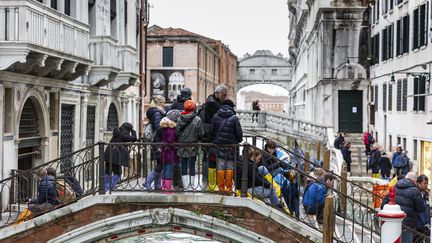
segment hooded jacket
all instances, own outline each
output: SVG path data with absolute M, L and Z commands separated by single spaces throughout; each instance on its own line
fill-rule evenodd
M 149 120 L 154 132 L 156 129 L 156 134 L 154 138 L 153 142 L 161 142 L 162 140 L 162 130 L 160 126 L 160 123 L 163 117 L 165 117 L 165 112 L 155 107 L 152 107 L 148 109 L 146 113 L 146 116 Z
M 405 178 L 400 180 L 396 183 L 395 189 L 396 187 L 395 203 L 401 207 L 401 210 L 405 212 L 407 216 L 403 221 L 403 224 L 413 228 L 416 226 L 416 220 L 417 214 L 421 213 L 425 211 L 425 207 L 422 195 L 419 189 L 414 182 L 409 179 Z
M 52 176 L 47 175 L 47 176 L 42 177 L 41 182 L 40 180 L 38 195 L 37 199 L 32 199 L 29 204 L 42 204 L 46 202 L 52 205 L 55 205 L 60 203 L 57 199 L 58 194 L 57 194 L 55 178 Z
M 104 159 L 106 162 L 127 167 L 129 167 L 129 152 L 127 146 L 123 145 L 111 145 L 106 148 L 104 155 Z M 113 132 L 113 136 L 111 140 L 110 139 L 110 143 L 120 143 L 133 142 L 137 141 L 137 138 L 126 133 L 122 131 L 118 128 L 114 128 Z
M 326 184 L 322 177 L 315 182 L 310 182 L 311 184 L 306 186 L 303 197 L 303 206 L 306 208 L 313 208 L 319 206 L 324 205 L 327 192 L 327 189 Z
M 215 115 L 212 122 L 212 131 L 213 143 L 223 145 L 233 144 L 237 144 L 241 142 L 243 137 L 243 133 L 238 117 L 234 115 L 234 111 L 229 106 L 223 105 Z M 238 158 L 238 148 L 235 152 L 233 148 L 221 147 L 218 150 L 218 154 L 221 158 L 230 159 L 234 159 L 234 154 L 237 154 Z
M 405 167 L 404 162 L 403 155 L 402 157 L 402 152 L 394 152 L 392 158 L 392 163 L 393 167 L 397 168 L 401 168 Z
M 182 114 L 177 124 L 176 128 L 176 132 L 178 139 L 178 143 L 197 143 L 204 134 L 204 129 L 200 117 L 197 116 L 196 113 L 193 112 L 188 114 Z M 181 157 L 195 157 L 197 154 L 197 148 L 185 147 L 179 146 L 177 149 L 177 155 Z
M 176 146 L 172 145 L 168 145 L 170 144 L 177 143 L 177 140 L 175 132 L 176 123 L 170 120 L 166 117 L 161 120 L 160 126 L 161 126 L 163 131 L 162 138 L 163 145 L 160 147 L 161 151 L 161 159 L 163 164 L 171 164 L 178 163 L 179 159 L 176 152 Z

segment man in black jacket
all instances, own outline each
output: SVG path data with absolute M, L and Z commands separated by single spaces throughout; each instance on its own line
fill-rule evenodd
M 243 138 L 243 132 L 238 118 L 235 114 L 233 108 L 228 105 L 222 105 L 219 111 L 214 116 L 212 121 L 213 125 L 212 131 L 213 143 L 220 145 L 216 150 L 217 158 L 217 180 L 219 191 L 223 191 L 230 192 L 232 188 L 232 182 L 234 174 L 234 159 L 239 156 L 238 151 L 233 148 L 226 147 L 226 145 L 231 145 L 240 143 Z
M 417 214 L 421 213 L 425 211 L 425 207 L 420 189 L 417 187 L 416 182 L 417 177 L 415 172 L 408 172 L 405 178 L 398 181 L 395 186 L 396 190 L 395 203 L 400 206 L 402 211 L 406 212 L 406 217 L 403 221 L 403 224 L 411 228 L 415 229 L 416 226 Z M 402 242 L 413 242 L 413 231 L 409 230 L 403 229 L 402 236 Z
M 207 97 L 206 101 L 202 108 L 202 112 L 198 112 L 200 116 L 203 123 L 204 132 L 204 136 L 201 138 L 202 142 L 212 142 L 212 124 L 213 116 L 217 113 L 221 106 L 223 101 L 227 99 L 227 95 L 228 89 L 226 85 L 220 84 L 215 88 L 215 92 L 211 95 Z M 207 181 L 210 174 L 210 178 L 209 182 L 209 188 L 215 188 L 216 178 L 216 161 L 212 160 L 215 156 L 211 156 L 213 155 L 204 150 L 204 154 L 202 162 L 202 170 L 203 180 Z

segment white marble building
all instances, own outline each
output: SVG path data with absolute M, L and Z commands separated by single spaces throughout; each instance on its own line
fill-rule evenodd
M 369 33 L 368 26 L 367 1 L 317 0 L 288 0 L 290 29 L 289 34 L 289 53 L 292 66 L 292 77 L 290 111 L 291 116 L 325 125 L 333 126 L 337 130 L 353 133 L 360 133 L 367 128 L 367 119 L 368 115 L 367 102 L 369 80 L 368 73 L 368 49 Z
M 140 0 L 1 0 L 0 5 L 0 164 L 0 177 L 4 178 L 10 175 L 12 169 L 28 169 L 101 140 L 109 140 L 113 128 L 128 120 L 137 128 L 139 104 L 139 22 Z
M 427 123 L 432 122 L 432 101 L 430 94 L 430 78 L 432 58 L 431 11 L 431 1 L 421 0 L 380 0 L 370 7 L 371 36 L 373 63 L 370 70 L 371 80 L 371 94 L 370 98 L 371 110 L 371 129 L 377 138 L 379 143 L 386 151 L 393 150 L 400 143 L 408 152 L 408 156 L 414 161 L 414 171 L 431 176 L 432 144 L 432 125 Z

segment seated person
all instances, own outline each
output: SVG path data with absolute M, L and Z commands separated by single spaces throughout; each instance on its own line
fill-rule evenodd
M 321 223 L 323 219 L 323 211 L 328 187 L 333 187 L 335 177 L 331 173 L 326 173 L 323 177 L 319 177 L 316 181 L 309 182 L 304 191 L 303 198 L 303 205 L 305 210 L 307 214 L 313 214 L 317 215 L 317 220 Z
M 36 199 L 29 199 L 29 210 L 34 213 L 43 211 L 47 210 L 51 208 L 55 205 L 59 204 L 56 186 L 55 178 L 47 173 L 46 169 L 42 169 L 38 171 L 37 176 L 39 181 L 38 196 Z
M 251 149 L 248 154 L 248 192 L 252 195 L 261 199 L 269 199 L 272 205 L 280 207 L 279 198 L 278 200 L 277 194 L 271 183 L 266 180 L 263 176 L 263 167 L 261 167 L 261 153 L 257 150 Z M 242 175 L 241 164 L 236 171 L 236 183 L 237 183 L 236 187 L 240 189 L 241 187 L 241 181 Z

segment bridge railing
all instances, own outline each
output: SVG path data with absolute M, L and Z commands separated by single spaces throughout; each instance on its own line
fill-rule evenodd
M 274 131 L 292 135 L 296 136 L 300 136 L 311 140 L 320 141 L 324 142 L 326 138 L 327 134 L 327 128 L 329 127 L 304 120 L 291 118 L 287 115 L 283 113 L 273 112 L 258 111 L 244 110 L 237 110 L 237 115 L 239 118 L 243 128 L 248 129 L 266 129 L 270 131 Z
M 102 195 L 119 191 L 149 191 L 169 193 L 185 193 L 196 192 L 248 197 L 261 200 L 295 218 L 306 225 L 322 232 L 324 226 L 319 217 L 311 215 L 312 210 L 319 213 L 323 207 L 322 196 L 319 201 L 304 208 L 302 200 L 306 189 L 302 181 L 308 181 L 310 185 L 315 184 L 326 195 L 333 195 L 334 201 L 331 209 L 336 218 L 334 240 L 345 242 L 357 242 L 354 238 L 363 237 L 362 243 L 379 239 L 380 228 L 375 209 L 338 186 L 326 184 L 321 178 L 316 178 L 300 167 L 300 163 L 293 164 L 288 161 L 282 161 L 263 150 L 247 143 L 232 145 L 219 145 L 202 143 L 190 144 L 128 143 L 99 143 L 28 171 L 14 173 L 12 177 L 0 181 L 2 199 L 8 197 L 7 206 L 2 208 L 3 215 L 0 227 L 4 227 L 17 222 L 18 216 L 22 211 L 18 204 L 28 204 L 30 209 L 41 209 L 40 213 L 44 213 L 74 202 L 81 197 L 98 194 Z M 52 167 L 56 173 L 54 178 L 65 190 L 59 192 L 59 184 L 55 191 L 43 190 L 46 179 L 36 179 L 33 194 L 19 195 L 21 181 L 33 182 L 35 176 L 44 170 L 51 170 Z M 180 164 L 179 170 L 188 173 L 182 188 L 174 183 L 176 174 L 174 166 Z M 30 205 L 27 200 L 35 196 L 41 201 Z M 294 152 L 289 155 L 299 161 L 305 159 Z M 208 173 L 207 179 L 203 178 L 204 171 L 209 168 L 214 171 Z M 185 159 L 181 165 L 178 154 L 183 155 Z M 145 183 L 150 177 L 154 179 L 152 183 Z M 52 203 L 49 208 L 44 202 Z M 74 192 L 74 197 L 70 196 L 70 191 Z M 153 172 L 157 172 L 160 177 L 155 176 Z M 70 176 L 74 180 L 65 180 Z M 196 161 L 192 159 L 196 154 Z

